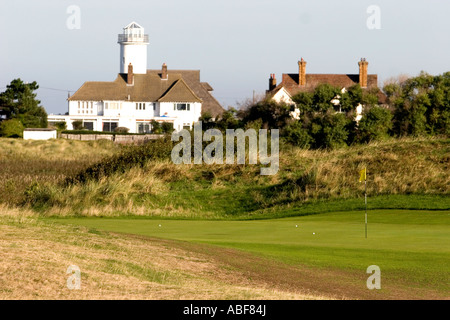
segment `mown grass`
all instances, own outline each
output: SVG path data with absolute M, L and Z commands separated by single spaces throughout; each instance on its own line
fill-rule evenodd
M 380 267 L 382 274 L 382 291 L 380 295 L 386 297 L 400 288 L 423 291 L 424 298 L 429 298 L 433 295 L 447 298 L 450 291 L 448 280 L 450 273 L 450 211 L 396 210 L 374 210 L 369 212 L 368 238 L 365 238 L 364 225 L 364 211 L 335 212 L 299 217 L 254 221 L 209 221 L 120 219 L 108 218 L 73 218 L 53 220 L 58 222 L 85 226 L 102 230 L 201 243 L 227 248 L 237 249 L 299 268 L 305 267 L 314 269 L 319 273 L 325 273 L 329 270 L 337 270 L 364 275 L 368 266 L 375 265 Z M 366 284 L 361 282 L 361 288 Z

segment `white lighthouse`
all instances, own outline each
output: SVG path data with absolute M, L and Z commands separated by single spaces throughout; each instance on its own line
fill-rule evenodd
M 132 22 L 123 28 L 123 33 L 118 35 L 118 42 L 120 45 L 120 73 L 128 73 L 128 67 L 131 62 L 134 74 L 146 74 L 147 70 L 147 46 L 149 43 L 147 34 L 144 34 L 144 28 L 135 22 Z

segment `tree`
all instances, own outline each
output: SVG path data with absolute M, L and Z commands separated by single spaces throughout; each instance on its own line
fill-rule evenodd
M 313 103 L 313 95 L 315 95 L 311 92 L 299 92 L 299 93 L 292 97 L 292 99 L 296 104 L 301 114 L 305 114 L 310 112 L 314 109 L 312 109 Z
M 205 111 L 207 112 L 202 112 L 201 116 L 200 116 L 198 121 L 201 121 L 203 130 L 207 130 L 212 128 L 215 127 L 215 123 L 211 114 L 212 113 Z
M 326 112 L 330 109 L 334 109 L 334 105 L 331 102 L 336 96 L 340 94 L 339 88 L 333 86 L 328 84 L 320 84 L 315 88 L 314 93 L 312 100 L 313 106 L 313 110 L 317 112 Z
M 242 112 L 244 124 L 249 122 L 254 121 L 261 119 L 263 128 L 267 128 L 280 129 L 287 125 L 292 119 L 290 112 L 292 111 L 292 107 L 284 103 L 278 103 L 274 101 L 269 99 L 265 99 L 258 102 Z
M 429 96 L 431 103 L 431 108 L 428 109 L 426 113 L 427 119 L 427 130 L 432 134 L 444 134 L 450 136 L 450 71 L 445 73 L 434 77 L 433 82 L 433 90 L 429 92 Z
M 448 72 L 438 76 L 432 76 L 422 71 L 418 76 L 406 80 L 399 85 L 395 84 L 386 85 L 384 89 L 387 94 L 390 105 L 394 110 L 394 115 L 393 119 L 394 125 L 393 130 L 396 135 L 410 135 L 417 136 L 427 134 L 450 134 L 450 73 Z
M 389 136 L 389 132 L 392 127 L 392 116 L 391 112 L 387 109 L 379 106 L 375 106 L 365 110 L 361 119 L 358 126 L 358 142 L 368 142 L 378 140 L 383 140 Z
M 221 115 L 216 121 L 216 127 L 220 130 L 224 131 L 227 129 L 237 129 L 243 127 L 241 119 L 240 120 L 238 116 L 238 112 L 235 108 L 229 107 L 228 110 L 224 111 Z
M 342 113 L 336 113 L 330 110 L 323 114 L 319 113 L 314 116 L 309 125 L 308 131 L 313 139 L 312 147 L 317 148 L 333 149 L 347 145 L 347 140 L 349 133 L 347 128 L 349 123 L 352 122 Z
M 47 114 L 44 108 L 39 105 L 40 101 L 36 99 L 37 94 L 33 92 L 39 88 L 39 87 L 36 81 L 28 84 L 23 82 L 20 78 L 11 81 L 6 90 L 0 94 L 0 106 L 8 119 L 17 119 L 26 127 L 47 128 Z

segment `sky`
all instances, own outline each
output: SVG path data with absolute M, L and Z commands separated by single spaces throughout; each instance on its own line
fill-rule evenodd
M 67 91 L 74 93 L 86 81 L 113 81 L 119 71 L 119 46 L 117 36 L 128 23 L 135 21 L 145 28 L 145 32 L 149 37 L 147 69 L 159 69 L 164 62 L 171 69 L 200 70 L 201 81 L 207 82 L 215 89 L 212 93 L 224 108 L 238 106 L 246 100 L 263 94 L 268 87 L 268 77 L 274 73 L 279 82 L 283 73 L 298 73 L 298 61 L 303 57 L 307 62 L 306 73 L 358 74 L 358 60 L 363 57 L 369 62 L 368 74 L 377 74 L 380 88 L 386 79 L 403 74 L 414 76 L 423 71 L 435 75 L 450 71 L 450 1 L 446 0 L 318 0 L 314 1 L 292 0 L 158 0 L 111 0 L 107 1 L 79 0 L 0 0 L 0 92 L 14 79 L 19 78 L 27 82 L 35 81 L 39 84 L 38 97 L 49 115 L 67 112 Z M 72 5 L 79 9 L 79 16 L 73 16 Z

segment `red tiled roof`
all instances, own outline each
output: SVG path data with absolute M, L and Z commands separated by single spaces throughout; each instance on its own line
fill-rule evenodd
M 345 87 L 347 88 L 358 83 L 359 83 L 359 74 L 306 74 L 306 86 L 299 86 L 299 74 L 283 74 L 281 83 L 271 92 L 273 92 L 281 87 L 285 87 L 288 92 L 293 96 L 299 92 L 304 91 L 312 91 L 320 84 L 329 84 L 333 86 L 341 88 Z M 369 74 L 367 77 L 368 84 L 368 88 L 377 88 L 377 74 Z

